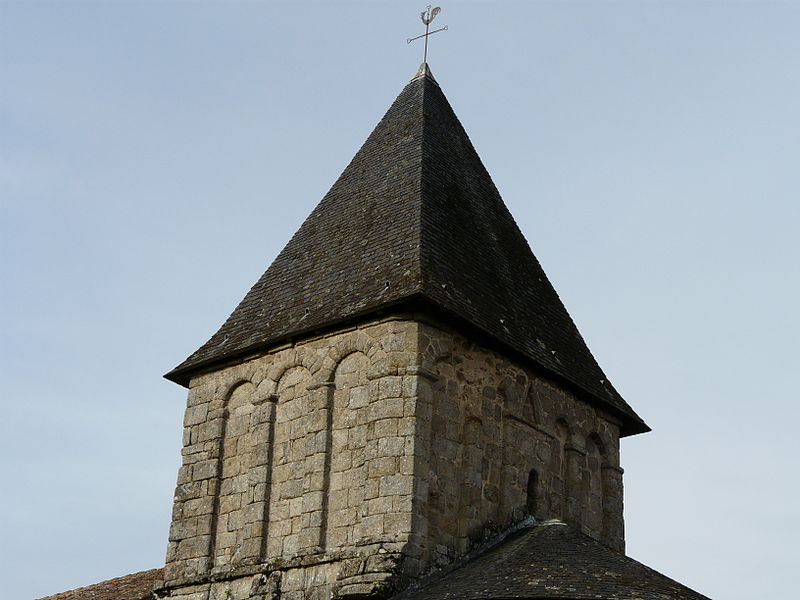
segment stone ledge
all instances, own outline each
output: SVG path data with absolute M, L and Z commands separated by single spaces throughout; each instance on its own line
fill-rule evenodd
M 401 554 L 403 549 L 396 547 L 388 551 L 383 542 L 372 542 L 359 547 L 362 552 L 343 550 L 330 553 L 324 553 L 312 554 L 285 559 L 281 559 L 255 564 L 242 565 L 230 568 L 219 568 L 215 571 L 204 573 L 200 575 L 165 581 L 163 587 L 159 588 L 157 592 L 165 592 L 189 586 L 223 582 L 250 576 L 300 568 L 305 568 L 357 559 L 365 562 L 372 556 L 388 556 Z M 365 552 L 367 548 L 371 550 Z

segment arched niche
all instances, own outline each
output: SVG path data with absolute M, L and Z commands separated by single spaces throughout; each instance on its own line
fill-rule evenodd
M 332 373 L 333 394 L 330 418 L 330 452 L 326 467 L 326 475 L 328 491 L 322 525 L 324 550 L 328 551 L 356 545 L 363 533 L 357 530 L 366 506 L 367 480 L 366 449 L 369 426 L 370 382 L 367 376 L 372 362 L 363 351 L 354 351 L 341 358 Z
M 249 476 L 253 454 L 253 446 L 251 420 L 253 409 L 252 398 L 256 388 L 250 381 L 243 381 L 232 386 L 223 403 L 223 423 L 220 441 L 218 479 L 212 528 L 212 563 L 214 567 L 230 565 L 241 559 L 246 535 L 244 515 L 247 507 L 252 501 Z
M 571 446 L 572 431 L 565 418 L 561 417 L 555 421 L 555 433 L 558 445 L 557 462 L 555 471 L 558 475 L 554 489 L 554 514 L 558 516 L 561 520 L 566 520 L 568 516 L 569 506 L 574 486 L 571 477 L 571 471 L 570 464 L 571 458 L 568 450 Z
M 457 518 L 459 552 L 464 552 L 468 550 L 470 545 L 469 535 L 482 525 L 485 517 L 484 510 L 485 509 L 483 468 L 485 460 L 485 438 L 482 421 L 474 416 L 469 416 L 464 420 L 460 444 L 461 454 L 457 473 L 460 473 L 461 483 L 458 493 L 458 520 Z
M 311 431 L 314 414 L 310 393 L 311 374 L 305 366 L 295 365 L 283 369 L 275 387 L 275 393 L 270 400 L 273 404 L 271 414 L 267 424 L 270 457 L 266 471 L 265 513 L 266 533 L 262 554 L 267 558 L 285 557 L 293 555 L 312 543 L 314 525 L 311 512 L 303 504 L 308 479 L 314 468 L 313 459 L 313 441 L 314 435 Z M 324 457 L 325 448 L 323 444 L 322 453 Z
M 589 531 L 596 536 L 601 536 L 604 528 L 605 504 L 605 486 L 603 480 L 605 470 L 603 468 L 607 461 L 607 452 L 605 444 L 597 433 L 591 433 L 586 440 L 586 462 L 584 482 L 584 493 L 586 497 L 587 510 L 585 511 L 586 517 L 586 525 Z
M 436 546 L 450 548 L 455 547 L 458 532 L 454 526 L 453 517 L 459 509 L 458 483 L 459 465 L 459 436 L 463 414 L 463 408 L 460 402 L 462 386 L 452 354 L 445 352 L 437 357 L 429 367 L 434 375 L 431 387 L 430 402 L 430 412 L 431 416 L 428 445 L 428 486 L 427 505 L 428 537 L 434 550 Z

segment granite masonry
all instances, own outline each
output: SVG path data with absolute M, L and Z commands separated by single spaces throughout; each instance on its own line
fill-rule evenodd
M 192 379 L 185 421 L 183 461 L 178 480 L 163 591 L 187 600 L 263 598 L 271 594 L 290 600 L 388 595 L 433 570 L 446 565 L 525 517 L 560 518 L 613 547 L 623 549 L 622 483 L 618 449 L 619 423 L 606 413 L 583 402 L 557 384 L 442 326 L 413 315 L 398 315 L 286 346 Z

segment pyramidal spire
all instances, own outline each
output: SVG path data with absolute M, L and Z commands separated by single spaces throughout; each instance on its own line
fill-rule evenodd
M 597 364 L 501 198 L 463 128 L 428 67 L 424 62 L 325 196 L 218 331 L 166 377 L 185 386 L 194 375 L 285 342 L 361 320 L 377 312 L 412 310 L 428 313 L 466 329 L 534 364 L 622 419 L 622 435 L 650 430 L 615 390 Z

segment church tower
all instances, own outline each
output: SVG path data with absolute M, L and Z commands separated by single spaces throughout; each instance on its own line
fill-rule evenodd
M 162 594 L 185 600 L 384 598 L 416 584 L 524 527 L 536 531 L 537 544 L 556 536 L 560 542 L 615 555 L 624 550 L 622 471 L 619 462 L 619 438 L 650 430 L 618 393 L 595 361 L 508 210 L 429 68 L 425 63 L 408 83 L 337 181 L 215 335 L 166 377 L 189 388 L 183 447 Z M 677 594 L 642 598 L 702 598 Z

